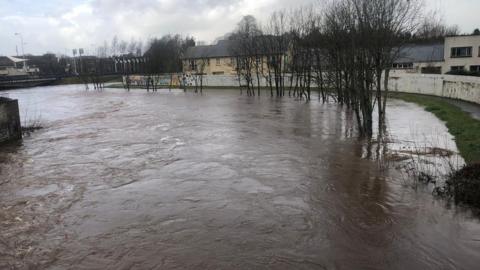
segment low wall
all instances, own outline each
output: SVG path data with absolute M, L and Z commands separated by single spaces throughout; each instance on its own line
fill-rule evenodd
M 18 101 L 2 97 L 0 97 L 0 143 L 9 141 L 18 140 L 22 138 L 22 133 L 20 120 L 19 111 Z
M 161 86 L 169 86 L 171 81 L 172 86 L 182 86 L 184 83 L 188 86 L 195 86 L 195 79 L 197 79 L 197 84 L 200 85 L 199 77 L 197 77 L 190 75 L 186 75 L 185 77 L 181 74 L 173 74 L 172 76 L 168 75 L 151 76 L 151 79 L 156 83 Z M 238 76 L 234 75 L 204 75 L 202 78 L 204 87 L 237 87 L 240 85 L 238 80 Z M 137 86 L 141 86 L 146 85 L 147 77 L 142 75 L 131 75 L 129 77 L 131 84 Z M 261 76 L 260 80 L 260 84 L 263 88 L 267 86 L 267 82 L 265 78 Z M 257 85 L 256 77 L 252 80 L 255 86 Z M 125 75 L 123 78 L 123 83 L 126 83 L 127 78 Z M 242 85 L 247 84 L 242 80 Z
M 451 75 L 427 75 L 423 74 L 395 73 L 390 76 L 389 85 L 389 90 L 392 91 L 430 95 L 449 98 L 462 100 L 474 103 L 480 104 L 480 77 L 459 76 Z M 205 75 L 203 78 L 203 85 L 206 87 L 238 87 L 240 84 L 236 75 Z M 195 76 L 186 76 L 184 82 L 182 74 L 177 74 L 172 76 L 172 81 L 174 86 L 180 86 L 185 82 L 187 86 L 195 86 Z M 162 75 L 154 78 L 162 85 L 168 85 L 170 81 L 170 75 Z M 144 81 L 144 76 L 130 76 L 136 79 L 131 81 L 140 84 Z M 260 85 L 264 87 L 268 86 L 266 79 L 260 76 Z M 290 75 L 285 78 L 286 85 L 289 85 L 290 79 Z M 254 85 L 257 85 L 256 77 L 254 77 Z M 240 85 L 246 84 L 243 80 Z M 315 83 L 312 82 L 312 86 L 315 87 Z
M 477 77 L 446 75 L 435 75 L 413 74 L 404 74 L 398 75 L 396 74 L 391 76 L 389 82 L 389 90 L 392 91 L 422 94 L 457 99 L 474 103 L 480 104 L 480 78 Z

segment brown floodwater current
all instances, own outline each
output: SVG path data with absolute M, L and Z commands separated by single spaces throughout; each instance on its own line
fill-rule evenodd
M 354 118 L 341 107 L 316 101 L 307 103 L 289 98 L 252 97 L 240 96 L 238 91 L 207 91 L 203 95 L 164 90 L 154 93 L 108 89 L 101 92 L 87 91 L 81 86 L 59 86 L 10 91 L 8 96 L 19 99 L 23 121 L 39 120 L 45 128 L 25 138 L 22 143 L 0 147 L 0 269 L 400 269 L 480 269 L 480 221 L 469 210 L 458 208 L 434 197 L 428 188 L 413 188 L 395 166 L 383 167 L 372 156 L 372 144 L 358 139 L 354 127 Z M 390 139 L 382 148 L 405 149 L 412 144 L 436 144 L 456 152 L 456 146 L 443 123 L 416 105 L 392 99 L 389 103 L 388 119 Z

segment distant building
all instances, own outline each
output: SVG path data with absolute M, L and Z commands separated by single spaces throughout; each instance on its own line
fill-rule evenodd
M 392 66 L 391 73 L 443 74 L 459 72 L 461 71 L 472 72 L 480 74 L 480 35 L 472 35 L 470 36 L 464 36 L 446 37 L 444 42 L 440 42 L 432 44 L 410 44 L 402 47 L 399 52 Z M 182 59 L 183 72 L 187 74 L 197 74 L 201 72 L 205 75 L 237 75 L 237 63 L 238 57 L 232 52 L 231 48 L 236 45 L 234 40 L 221 40 L 216 45 L 204 46 L 197 46 L 188 48 Z M 263 63 L 270 63 L 272 58 L 269 53 L 262 53 Z M 276 55 L 284 55 L 283 62 L 288 64 L 289 52 L 282 52 Z M 471 75 L 467 73 L 462 75 Z
M 145 72 L 145 67 L 146 59 L 142 57 L 136 57 L 126 55 L 128 56 L 123 56 L 102 58 L 94 56 L 84 56 L 72 58 L 67 58 L 67 73 L 74 74 L 98 74 L 102 75 L 125 74 L 140 74 Z
M 396 59 L 393 64 L 392 69 L 393 72 L 417 73 L 430 74 L 442 74 L 444 71 L 444 44 L 436 44 L 420 45 L 410 44 L 412 45 L 407 45 L 401 48 Z
M 247 66 L 246 61 L 247 57 L 252 63 L 250 65 L 253 70 L 255 62 L 260 67 L 259 70 L 266 72 L 268 65 L 272 66 L 278 63 L 286 64 L 288 57 L 287 51 L 275 51 L 270 48 L 263 48 L 258 50 L 255 55 L 245 55 L 245 53 L 240 47 L 241 45 L 235 40 L 220 40 L 217 44 L 206 46 L 197 46 L 188 48 L 186 52 L 182 58 L 183 72 L 187 74 L 197 74 L 202 73 L 205 75 L 237 75 L 237 69 L 243 70 Z M 276 37 L 266 36 L 258 36 L 258 42 L 265 42 L 260 39 L 271 39 Z M 280 58 L 283 60 L 278 60 Z
M 433 74 L 460 73 L 464 72 L 468 75 L 469 72 L 480 74 L 480 35 L 470 35 L 466 36 L 460 36 L 446 37 L 444 43 L 431 44 L 427 45 L 408 45 L 402 48 L 392 67 L 393 73 L 414 73 Z
M 39 69 L 33 66 L 29 67 L 26 63 L 30 60 L 15 57 L 5 56 L 0 56 L 0 77 L 4 77 L 23 76 L 35 75 L 39 73 Z
M 236 60 L 234 55 L 230 49 L 234 41 L 228 40 L 221 40 L 216 45 L 202 46 L 196 46 L 188 48 L 182 59 L 183 68 L 183 72 L 188 74 L 197 73 L 200 65 L 204 65 L 203 69 L 203 73 L 207 75 L 236 75 Z
M 480 35 L 471 35 L 469 36 L 463 36 L 447 37 L 445 40 L 445 49 L 444 54 L 445 62 L 444 66 L 445 72 L 454 71 L 461 71 L 480 72 Z

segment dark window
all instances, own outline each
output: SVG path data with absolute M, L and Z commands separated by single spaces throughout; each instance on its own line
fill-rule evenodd
M 195 60 L 191 60 L 190 63 L 190 69 L 193 70 L 191 71 L 196 70 L 196 61 Z
M 393 68 L 396 69 L 413 69 L 413 63 L 395 63 L 394 65 L 393 63 Z
M 472 47 L 456 47 L 451 49 L 451 58 L 472 57 Z
M 452 66 L 451 69 L 451 71 L 463 71 L 464 70 L 464 66 Z
M 480 65 L 472 65 L 474 66 L 470 66 L 470 71 L 473 72 L 480 72 Z
M 424 67 L 421 69 L 421 73 L 424 74 L 442 74 L 442 68 L 440 67 Z

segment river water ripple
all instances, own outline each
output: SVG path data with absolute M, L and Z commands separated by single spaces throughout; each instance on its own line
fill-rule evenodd
M 19 99 L 23 119 L 40 119 L 46 128 L 26 138 L 22 144 L 3 147 L 0 152 L 0 268 L 37 269 L 414 269 L 476 269 L 480 264 L 480 222 L 468 212 L 448 205 L 426 191 L 410 189 L 396 169 L 380 169 L 377 163 L 368 158 L 366 143 L 356 137 L 351 116 L 335 104 L 307 103 L 291 99 L 251 98 L 239 95 L 238 91 L 210 91 L 202 96 L 179 91 L 151 93 L 108 89 L 102 92 L 87 92 L 80 86 L 61 86 L 11 91 L 8 96 Z M 443 123 L 418 106 L 398 101 L 390 101 L 388 118 L 393 147 L 401 148 L 410 143 L 436 142 L 451 150 L 457 150 Z

